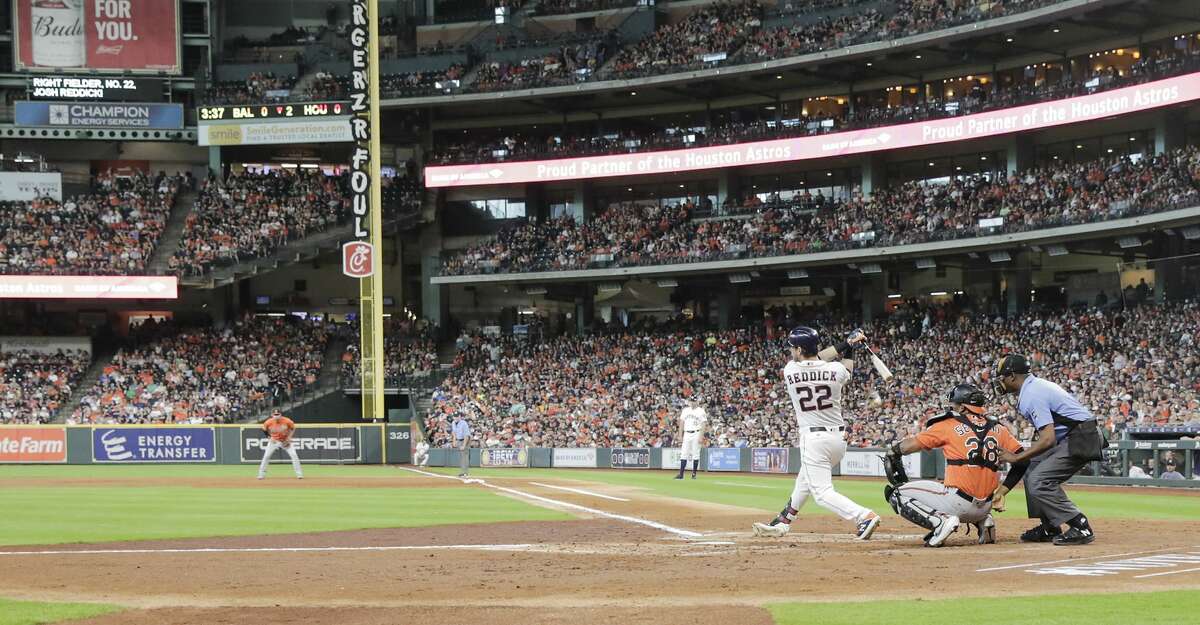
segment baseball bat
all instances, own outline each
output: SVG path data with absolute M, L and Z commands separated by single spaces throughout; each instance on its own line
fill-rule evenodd
M 870 356 L 873 366 L 884 382 L 888 381 L 894 377 L 893 374 L 883 361 L 873 352 L 871 352 Z

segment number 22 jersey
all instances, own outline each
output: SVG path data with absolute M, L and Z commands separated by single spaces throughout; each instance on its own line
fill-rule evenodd
M 793 360 L 787 364 L 783 370 L 783 377 L 797 417 L 798 425 L 802 429 L 815 426 L 836 428 L 844 425 L 842 410 L 842 388 L 850 380 L 850 374 L 846 367 L 839 362 L 827 362 L 819 360 L 809 360 L 797 361 Z

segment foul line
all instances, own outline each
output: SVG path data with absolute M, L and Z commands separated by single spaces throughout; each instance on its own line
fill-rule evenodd
M 417 550 L 470 550 L 493 551 L 520 551 L 530 548 L 533 544 L 480 544 L 476 545 L 436 545 L 414 546 L 376 546 L 354 547 L 271 547 L 249 548 L 192 548 L 132 549 L 65 550 L 19 551 L 0 551 L 0 556 L 55 555 L 89 555 L 136 554 L 201 553 L 250 553 L 273 552 L 329 552 L 352 551 L 394 551 Z
M 674 527 L 642 518 L 616 514 L 580 505 L 553 499 L 489 483 L 481 479 L 475 478 L 460 478 L 416 469 L 409 467 L 400 467 L 401 469 L 427 476 L 455 480 L 465 484 L 476 483 L 485 487 L 555 506 L 572 509 L 607 518 L 642 525 L 687 538 L 698 538 L 704 536 L 701 533 Z
M 629 502 L 629 499 L 611 496 L 582 489 L 551 485 L 537 482 L 530 482 L 531 485 L 558 490 L 596 497 L 619 502 Z
M 1200 568 L 1192 568 L 1190 569 L 1178 570 L 1174 571 L 1162 572 L 1157 573 L 1134 576 L 1135 579 L 1139 579 L 1183 573 L 1200 571 Z
M 1134 552 L 1083 557 L 1084 558 L 1072 558 L 1050 561 L 1027 563 L 980 569 L 975 572 L 988 572 L 1012 569 L 1070 562 L 1081 562 L 1091 560 L 1096 560 L 1154 553 L 1181 549 L 1181 547 L 1171 547 L 1162 549 Z

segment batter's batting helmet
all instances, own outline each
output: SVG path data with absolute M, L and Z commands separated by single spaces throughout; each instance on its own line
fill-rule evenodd
M 972 384 L 966 383 L 955 385 L 948 395 L 948 400 L 953 404 L 962 404 L 970 411 L 976 414 L 983 414 L 985 411 L 984 407 L 987 402 L 987 398 L 983 391 L 978 387 Z
M 816 355 L 819 350 L 819 334 L 815 329 L 805 326 L 801 326 L 793 329 L 788 336 L 788 342 L 791 347 L 800 349 L 803 354 L 808 355 Z

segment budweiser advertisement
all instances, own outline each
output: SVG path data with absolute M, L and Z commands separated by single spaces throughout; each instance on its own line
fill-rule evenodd
M 342 248 L 343 262 L 343 273 L 347 276 L 353 278 L 364 278 L 373 275 L 374 255 L 374 248 L 369 242 L 351 241 L 343 244 Z
M 176 299 L 178 295 L 178 279 L 170 276 L 52 276 L 30 275 L 0 275 L 0 299 Z
M 76 70 L 178 74 L 180 70 L 179 0 L 12 0 L 14 20 L 14 60 L 17 70 Z
M 852 155 L 940 143 L 984 138 L 1094 120 L 1173 105 L 1200 99 L 1200 72 L 1187 75 L 1089 95 L 944 119 L 805 137 L 665 151 L 532 161 L 425 167 L 426 187 L 453 187 L 559 181 L 697 171 L 717 168 L 749 166 Z
M 0 463 L 63 463 L 67 461 L 66 430 L 61 427 L 33 428 L 25 427 L 0 427 Z

